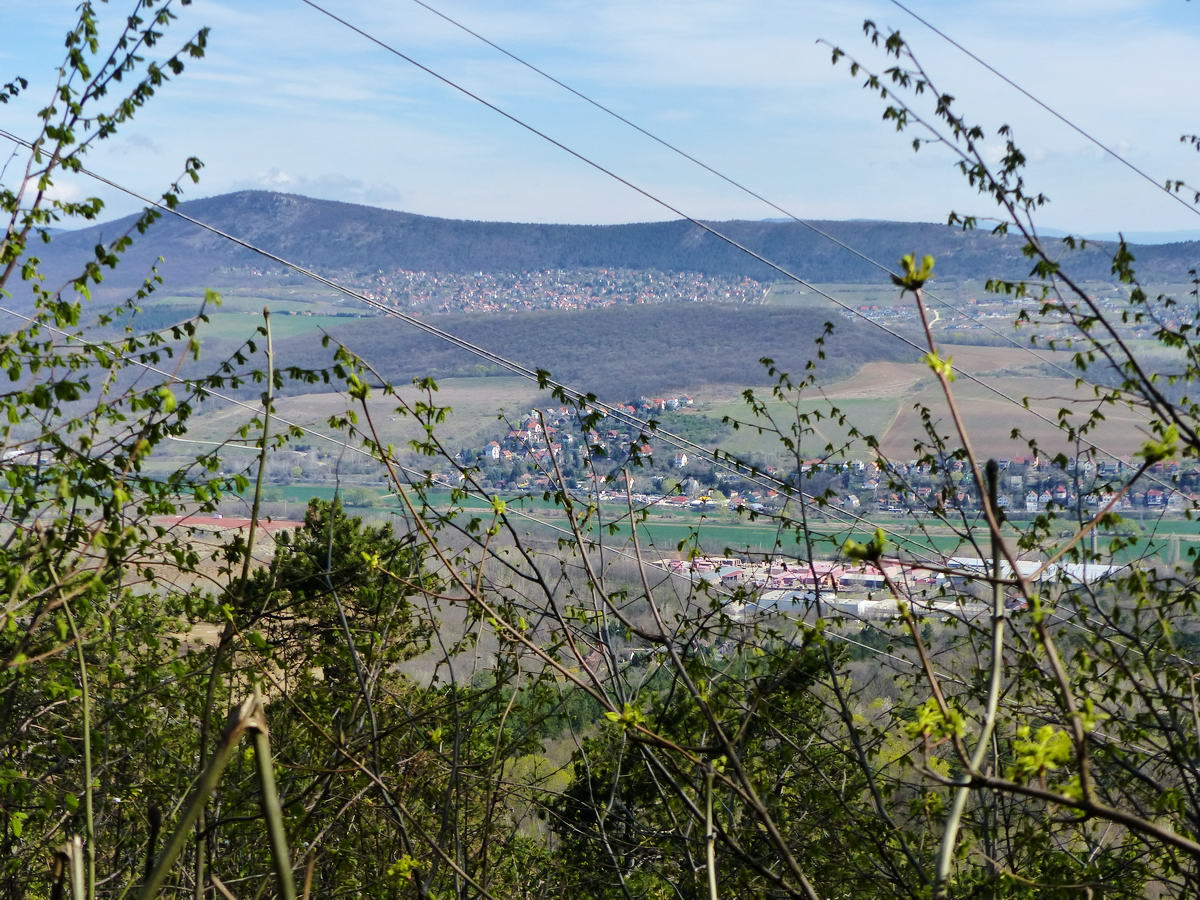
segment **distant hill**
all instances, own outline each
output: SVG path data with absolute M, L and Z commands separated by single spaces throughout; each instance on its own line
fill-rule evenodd
M 246 191 L 187 202 L 181 207 L 191 215 L 299 263 L 325 271 L 349 272 L 399 268 L 440 272 L 506 272 L 561 268 L 612 267 L 749 276 L 766 281 L 779 277 L 768 268 L 684 220 L 604 226 L 532 224 L 452 220 L 272 192 Z M 986 231 L 965 232 L 939 224 L 856 220 L 814 222 L 817 226 L 863 252 L 891 265 L 907 252 L 933 253 L 941 278 L 1021 277 L 1029 272 L 1029 262 L 1021 256 L 1019 238 L 994 236 Z M 167 215 L 129 253 L 124 264 L 110 277 L 110 286 L 126 286 L 139 280 L 160 255 L 165 259 L 159 268 L 172 287 L 236 282 L 246 266 L 271 267 L 258 256 Z M 882 280 L 880 271 L 800 224 L 792 222 L 732 221 L 718 223 L 721 230 L 809 281 L 825 283 L 868 283 Z M 126 231 L 134 219 L 129 218 L 57 235 L 49 245 L 37 248 L 52 282 L 70 277 L 98 244 Z M 1200 241 L 1133 248 L 1140 274 L 1149 282 L 1186 281 L 1188 270 L 1200 263 Z M 1071 253 L 1070 270 L 1087 281 L 1110 278 L 1109 257 L 1102 245 Z

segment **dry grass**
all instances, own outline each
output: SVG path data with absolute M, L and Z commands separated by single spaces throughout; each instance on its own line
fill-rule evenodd
M 955 383 L 955 394 L 974 447 L 983 454 L 1000 458 L 1028 455 L 1028 439 L 1036 439 L 1043 451 L 1073 453 L 1079 449 L 1069 443 L 1061 430 L 1037 417 L 1037 413 L 1055 422 L 1062 410 L 1070 411 L 1070 421 L 1080 424 L 1098 403 L 1087 388 L 1078 388 L 1066 378 L 1018 377 L 991 378 L 987 383 L 1028 404 L 1028 411 L 975 384 L 961 380 Z M 899 415 L 881 439 L 885 454 L 902 459 L 912 455 L 913 442 L 924 434 L 920 415 L 914 407 L 918 403 L 927 405 L 932 411 L 940 433 L 952 434 L 952 426 L 942 394 L 935 384 L 930 383 L 902 403 Z M 1105 407 L 1106 421 L 1088 437 L 1090 441 L 1117 455 L 1129 457 L 1143 445 L 1147 437 L 1144 418 L 1135 412 L 1117 407 Z M 1014 440 L 1011 433 L 1018 428 L 1023 438 Z
M 548 396 L 526 381 L 516 377 L 445 379 L 433 397 L 434 404 L 451 408 L 437 432 L 440 438 L 455 447 L 472 443 L 485 432 L 494 433 L 503 427 L 497 417 L 501 415 L 518 416 L 536 404 L 550 404 Z M 328 424 L 328 420 L 358 406 L 346 395 L 337 391 L 283 396 L 276 401 L 277 414 L 282 418 L 322 433 L 340 437 Z M 189 439 L 197 441 L 222 441 L 237 437 L 238 429 L 254 418 L 254 413 L 244 407 L 215 403 L 194 417 L 189 426 Z M 423 434 L 411 416 L 396 415 L 397 400 L 384 398 L 375 391 L 370 408 L 383 440 L 400 447 Z M 155 458 L 182 460 L 192 456 L 201 449 L 192 444 L 167 442 Z M 398 392 L 410 404 L 427 399 L 416 387 L 406 386 Z M 248 452 L 227 450 L 231 466 L 247 462 Z M 258 432 L 250 432 L 251 440 Z
M 1091 389 L 1077 387 L 1069 378 L 1045 375 L 1043 365 L 1050 360 L 1065 368 L 1068 354 L 1038 351 L 1036 356 L 1016 348 L 948 345 L 942 353 L 953 357 L 955 364 L 1020 402 L 1015 404 L 961 376 L 954 386 L 974 447 L 990 456 L 1009 457 L 1028 455 L 1028 439 L 1035 439 L 1045 451 L 1075 453 L 1079 448 L 1072 446 L 1059 429 L 1037 416 L 1056 421 L 1062 409 L 1071 411 L 1071 421 L 1079 424 L 1098 404 Z M 815 421 L 814 445 L 844 441 L 850 425 L 880 438 L 885 454 L 902 460 L 912 456 L 914 444 L 926 436 L 917 403 L 929 407 L 942 435 L 950 435 L 952 426 L 940 388 L 924 363 L 870 362 L 846 379 L 824 385 L 820 393 L 828 402 L 822 401 L 815 392 L 803 408 L 825 409 L 834 404 L 850 417 L 844 427 L 829 420 Z M 1131 410 L 1111 407 L 1104 408 L 1106 420 L 1089 439 L 1117 455 L 1128 456 L 1140 448 L 1146 439 L 1145 419 Z M 744 429 L 732 440 L 730 450 L 774 455 L 780 452 L 772 435 L 756 435 Z M 729 389 L 702 408 L 711 415 L 732 415 L 745 420 L 746 408 L 737 391 Z M 785 404 L 768 403 L 774 414 L 786 416 Z M 850 457 L 866 455 L 865 447 L 849 453 Z M 1013 440 L 1012 431 L 1017 428 L 1024 437 Z M 1028 411 L 1019 404 L 1028 401 Z

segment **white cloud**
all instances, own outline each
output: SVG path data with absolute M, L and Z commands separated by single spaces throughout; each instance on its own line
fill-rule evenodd
M 363 204 L 398 208 L 405 196 L 394 184 L 371 182 L 339 173 L 325 173 L 310 177 L 305 175 L 295 176 L 274 167 L 250 178 L 233 184 L 230 189 L 261 189 Z
M 85 195 L 84 191 L 78 180 L 64 174 L 60 174 L 55 177 L 54 182 L 45 188 L 44 195 L 48 200 L 58 202 L 73 202 L 82 199 Z M 30 178 L 25 181 L 25 194 L 30 197 L 38 191 L 38 178 Z

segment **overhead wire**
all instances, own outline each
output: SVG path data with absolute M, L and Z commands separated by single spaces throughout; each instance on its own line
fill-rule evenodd
M 311 0 L 300 0 L 305 4 L 544 140 L 776 271 L 837 305 L 845 311 L 883 330 L 919 352 L 923 350 L 917 343 L 865 315 L 745 245 L 626 179 L 384 41 Z M 501 46 L 422 0 L 412 0 L 418 5 L 670 150 L 888 274 L 895 275 L 894 270 L 812 224 L 725 174 Z M 1200 212 L 1109 148 L 973 54 L 897 0 L 891 0 L 895 5 L 911 15 L 1102 149 L 1194 212 Z M 1059 424 L 956 365 L 954 370 L 969 380 L 1030 412 L 1048 424 Z M 1005 340 L 1074 379 L 1080 375 L 1041 357 L 1030 348 L 1001 333 Z M 1126 459 L 1083 437 L 1080 441 L 1120 463 Z M 938 302 L 974 321 L 974 317 L 944 299 L 934 296 Z M 1146 472 L 1148 478 L 1171 490 L 1173 486 Z M 712 456 L 712 451 L 687 442 L 694 448 Z M 855 521 L 862 522 L 864 518 L 854 516 Z
M 464 341 L 438 329 L 426 328 L 422 327 L 423 323 L 413 317 L 400 315 L 398 311 L 392 309 L 381 304 L 375 304 L 367 298 L 331 281 L 320 276 L 318 274 L 302 268 L 283 259 L 253 246 L 248 243 L 215 229 L 187 216 L 183 215 L 176 210 L 165 207 L 153 201 L 138 197 L 144 202 L 181 217 L 195 224 L 221 236 L 234 241 L 244 247 L 290 267 L 331 287 L 355 297 L 372 305 L 376 306 L 389 314 L 403 319 L 408 322 L 428 332 L 444 339 L 449 340 L 456 345 L 468 349 L 472 352 L 478 355 L 485 355 L 485 359 L 495 357 L 497 363 L 504 358 Z M 663 201 L 659 200 L 631 183 L 589 161 L 584 157 L 564 145 L 560 144 L 552 139 L 545 136 L 511 116 L 502 110 L 468 92 L 461 88 L 458 88 L 481 102 L 520 124 L 551 141 L 551 142 L 575 156 L 596 167 L 630 187 L 662 205 L 696 225 L 702 228 L 753 257 L 763 263 L 774 268 L 794 280 L 808 287 L 813 288 L 798 277 L 790 273 L 746 247 L 730 238 L 723 235 L 719 232 L 680 212 Z M 266 414 L 290 428 L 295 428 L 301 431 L 345 447 L 358 451 L 374 458 L 373 454 L 361 448 L 354 447 L 346 442 L 340 441 L 313 429 L 289 421 L 273 413 L 269 412 Z M 223 394 L 210 388 L 203 386 L 198 386 L 200 390 L 216 398 L 253 410 L 257 412 L 257 408 L 245 402 Z M 176 380 L 179 380 L 170 373 L 142 361 L 130 359 L 130 361 L 162 376 Z M 61 334 L 73 340 L 79 340 L 86 344 L 91 343 L 82 339 L 77 336 L 53 327 L 43 322 L 38 321 L 38 325 L 46 328 L 51 331 Z M 512 510 L 519 515 L 532 520 L 541 525 L 550 527 L 566 534 L 571 534 L 567 530 L 543 521 L 515 510 Z M 4 307 L 0 307 L 0 311 L 17 317 L 29 322 L 37 321 L 32 318 L 12 310 Z M 429 69 L 410 59 L 409 61 L 442 80 L 455 87 L 459 87 L 451 82 Z M 585 396 L 563 385 L 559 385 L 553 382 L 548 382 L 569 393 L 573 394 L 579 399 L 584 400 Z M 882 652 L 877 649 L 845 637 L 848 642 L 873 652 Z M 319 10 L 334 18 L 337 18 L 309 0 L 303 0 L 301 1 Z M 113 187 L 128 193 L 133 193 L 106 179 L 100 178 L 99 180 L 103 181 Z M 822 291 L 817 290 L 816 292 L 839 305 L 844 304 Z M 711 451 L 687 441 L 687 444 L 707 454 L 711 454 Z M 919 347 L 901 336 L 885 328 L 884 330 L 905 341 L 918 349 Z M 29 147 L 28 143 L 20 140 L 5 132 L 4 135 L 10 139 Z M 537 373 L 526 370 L 531 375 L 541 381 L 548 381 L 544 377 Z M 355 27 L 346 23 L 342 20 L 338 19 L 339 21 L 356 31 L 370 37 Z M 968 378 L 981 384 L 984 384 L 968 373 L 962 373 Z M 421 475 L 406 467 L 401 466 L 400 468 L 407 473 L 411 473 Z M 585 400 L 593 405 L 598 406 L 602 405 L 597 401 L 593 400 Z M 853 518 L 859 522 L 868 521 L 861 517 L 854 516 Z M 85 173 L 93 177 L 99 177 L 84 168 Z M 1108 453 L 1103 448 L 1095 447 L 1103 452 Z M 649 423 L 641 422 L 642 426 L 648 426 Z M 829 631 L 836 637 L 843 637 Z M 669 573 L 670 569 L 660 569 Z M 378 43 L 382 43 L 373 38 L 371 39 Z M 399 55 L 404 56 L 397 51 L 393 51 Z M 508 365 L 510 361 L 505 361 L 504 364 Z M 639 421 L 635 417 L 631 417 L 635 421 Z M 904 8 L 900 3 L 895 4 Z M 669 432 L 663 432 L 664 435 L 669 434 Z M 910 665 L 912 665 L 911 661 L 906 661 Z M 415 2 L 420 2 L 420 0 L 415 0 Z M 892 656 L 885 653 L 886 656 Z
M 924 356 L 927 350 L 915 341 L 863 313 L 708 223 L 694 217 L 667 201 L 634 183 L 499 106 L 311 0 L 299 1 L 422 71 L 587 165 L 782 275 L 833 303 L 844 311 L 890 335 Z M 1057 429 L 1062 424 L 950 361 L 949 366 L 954 372 L 991 393 L 1024 410 Z M 1081 435 L 1080 441 L 1115 461 L 1128 462 L 1124 458 Z M 1171 490 L 1176 489 L 1150 473 L 1146 473 L 1147 478 Z
M 80 165 L 78 171 L 165 213 L 169 214 L 299 273 L 435 337 L 508 370 L 539 385 L 560 393 L 589 408 L 595 409 L 655 436 L 677 448 L 703 454 L 717 467 L 771 490 L 780 490 L 815 503 L 817 498 L 768 473 L 754 471 L 751 467 L 729 460 L 718 452 L 657 426 L 580 390 L 561 383 L 549 377 L 548 373 L 534 370 L 354 290 L 340 283 L 194 217 L 179 209 L 162 204 Z M 826 506 L 821 508 L 823 513 L 846 524 L 864 526 L 872 530 L 878 527 L 899 543 L 908 543 L 927 553 L 930 549 L 906 535 L 856 514 Z M 30 148 L 27 141 L 0 128 L 0 135 Z
M 370 298 L 215 227 L 141 195 L 82 166 L 79 171 L 162 211 L 167 212 L 305 275 L 420 329 L 537 382 L 543 387 L 549 386 L 638 427 L 652 431 L 668 443 L 710 456 L 716 464 L 752 481 L 760 474 L 789 493 L 794 489 L 786 482 L 763 473 L 747 473 L 744 466 L 736 464 L 731 468 L 724 459 L 713 451 L 602 402 L 589 395 L 548 378 L 546 373 L 537 372 Z M 527 130 L 758 261 L 919 351 L 923 349 L 912 340 L 872 319 L 729 236 L 677 208 L 413 58 L 311 0 L 300 1 Z M 970 373 L 955 367 L 959 374 L 1050 424 L 1057 423 Z M 864 517 L 823 506 L 824 514 L 853 524 L 880 527 Z M 31 143 L 0 128 L 0 136 L 33 150 Z M 1082 442 L 1119 462 L 1123 458 L 1084 438 Z M 880 529 L 899 541 L 916 544 L 912 539 L 887 528 Z M 738 184 L 681 151 L 676 151 L 732 183 Z M 514 56 L 481 36 L 470 32 L 508 55 Z M 1172 489 L 1169 485 L 1148 473 L 1150 479 Z M 655 137 L 631 122 L 626 122 L 649 136 Z M 546 75 L 573 93 L 579 92 Z M 799 491 L 801 498 L 816 499 Z M 438 12 L 426 4 L 420 3 L 431 11 Z M 869 259 L 848 246 L 850 251 Z M 931 549 L 918 544 L 924 552 Z
M 895 270 L 814 223 L 801 217 L 738 180 L 630 119 L 624 115 L 492 40 L 423 0 L 411 0 L 416 4 L 590 105 L 707 172 L 872 266 L 879 271 L 890 276 L 899 276 Z M 1050 366 L 1073 380 L 1079 377 L 1079 373 L 1042 356 L 1029 345 L 1016 340 L 1011 336 L 927 288 L 925 293 L 927 297 L 1017 348 L 1030 354 L 1041 363 Z
M 1076 132 L 1099 149 L 1195 214 L 1200 216 L 1200 209 L 1185 200 L 1173 191 L 1090 133 L 1026 89 L 923 17 L 898 0 L 890 0 L 891 3 L 963 53 L 1005 83 Z
M 597 109 L 767 206 L 890 276 L 899 275 L 895 270 L 809 221 L 798 216 L 786 208 L 608 106 L 492 40 L 424 0 L 411 0 L 417 5 Z M 927 288 L 924 295 L 970 321 L 1074 381 L 1080 378 L 1081 374 L 1039 354 L 1028 344 L 1017 340 Z M 1087 441 L 1088 445 L 1119 461 L 1123 459 Z M 1172 487 L 1151 475 L 1151 479 L 1166 487 Z M 915 16 L 910 10 L 897 3 L 904 10 Z M 922 19 L 929 28 L 934 27 Z
M 650 423 L 549 378 L 548 373 L 535 371 L 475 344 L 364 295 L 308 269 L 169 206 L 161 204 L 81 166 L 79 171 L 164 212 L 169 213 L 341 292 L 382 312 L 536 382 L 542 387 L 550 387 L 630 424 L 651 430 L 668 443 L 709 456 L 719 466 L 759 484 L 764 477 L 790 494 L 794 488 L 786 482 L 764 473 L 747 474 L 745 466 L 730 466 L 724 458 L 710 449 L 661 428 L 651 428 Z M 310 0 L 302 2 L 555 146 L 790 279 L 824 297 L 847 312 L 869 323 L 920 352 L 924 349 L 912 340 L 864 314 L 710 225 L 695 218 L 499 107 Z M 1053 420 L 969 372 L 955 366 L 955 371 L 994 394 L 1028 411 L 1048 424 L 1057 425 Z M 864 517 L 826 507 L 823 511 L 832 517 L 880 528 Z M 0 128 L 1 135 L 32 150 L 31 143 Z M 918 542 L 885 527 L 885 532 L 897 540 L 912 544 Z M 1123 461 L 1119 456 L 1083 438 L 1085 443 L 1116 460 Z M 1171 486 L 1149 475 L 1165 487 Z

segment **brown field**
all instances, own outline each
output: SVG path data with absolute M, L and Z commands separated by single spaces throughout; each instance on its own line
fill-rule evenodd
M 980 454 L 1006 458 L 1029 454 L 1028 440 L 1035 439 L 1044 451 L 1075 453 L 1081 448 L 1070 445 L 1060 430 L 1037 415 L 1056 421 L 1062 409 L 1071 410 L 1071 421 L 1079 425 L 1098 406 L 1091 389 L 1077 388 L 1070 378 L 1047 375 L 1042 360 L 1068 368 L 1070 355 L 1062 352 L 1038 351 L 1037 356 L 1016 348 L 949 345 L 942 348 L 943 356 L 951 356 L 957 368 L 980 378 L 985 384 L 1020 402 L 1015 403 L 962 375 L 953 384 L 954 395 L 974 447 Z M 953 436 L 952 446 L 958 445 L 942 390 L 925 364 L 918 363 L 869 363 L 848 379 L 828 386 L 825 393 L 831 400 L 894 397 L 897 402 L 896 415 L 880 436 L 884 453 L 902 459 L 912 455 L 914 443 L 926 435 L 916 404 L 929 406 L 941 434 Z M 1109 406 L 1104 411 L 1106 420 L 1088 439 L 1115 455 L 1128 457 L 1142 446 L 1147 436 L 1144 417 L 1127 409 Z M 1012 438 L 1013 429 L 1020 429 L 1021 439 Z
M 486 378 L 453 378 L 440 381 L 432 401 L 435 405 L 451 407 L 451 411 L 438 428 L 438 435 L 453 445 L 475 438 L 484 430 L 501 427 L 496 420 L 501 414 L 516 415 L 526 411 L 537 402 L 549 402 L 532 384 L 518 377 L 490 377 Z M 276 400 L 276 411 L 281 418 L 329 434 L 333 433 L 327 424 L 330 417 L 338 415 L 358 405 L 342 392 L 300 394 Z M 235 430 L 254 416 L 251 412 L 240 406 L 222 404 L 194 420 L 189 437 L 201 440 L 223 440 L 233 435 Z M 373 391 L 369 405 L 372 416 L 384 440 L 399 445 L 419 435 L 421 429 L 410 416 L 396 415 L 395 410 L 398 404 L 394 399 L 388 401 Z M 400 389 L 401 397 L 410 404 L 426 400 L 424 393 L 411 386 Z
M 956 401 L 973 446 L 980 455 L 1002 457 L 1029 455 L 1028 440 L 1035 439 L 1043 451 L 1075 454 L 1088 445 L 1072 446 L 1059 429 L 1039 418 L 1038 413 L 1055 422 L 1062 409 L 1071 410 L 1071 422 L 1082 423 L 1098 404 L 1087 389 L 1078 389 L 1067 379 L 1007 377 L 986 381 L 1021 402 L 1028 399 L 1028 410 L 1006 400 L 978 385 L 961 379 L 954 384 Z M 936 384 L 930 383 L 901 402 L 898 415 L 882 438 L 883 451 L 890 456 L 902 459 L 911 456 L 915 440 L 924 435 L 922 420 L 915 407 L 918 403 L 927 405 L 933 413 L 940 434 L 952 436 L 951 446 L 958 446 L 945 400 Z M 1108 406 L 1104 411 L 1106 420 L 1088 439 L 1102 449 L 1122 457 L 1129 457 L 1143 445 L 1148 436 L 1144 417 L 1126 409 Z M 1013 429 L 1019 429 L 1022 437 L 1013 440 Z
M 1073 411 L 1072 421 L 1080 423 L 1097 404 L 1090 390 L 1076 388 L 1072 379 L 1045 374 L 1047 361 L 1068 368 L 1068 353 L 1044 351 L 1033 354 L 1016 348 L 948 345 L 941 349 L 961 370 L 976 376 L 1018 402 L 1012 402 L 961 375 L 952 385 L 974 447 L 980 454 L 1007 457 L 1029 455 L 1028 439 L 1036 439 L 1043 451 L 1075 453 L 1081 448 L 1070 446 L 1061 432 L 1036 414 L 1056 421 L 1061 408 Z M 812 446 L 807 455 L 818 456 L 827 442 L 838 446 L 847 440 L 850 425 L 878 437 L 886 454 L 899 459 L 912 458 L 914 444 L 926 436 L 916 403 L 930 407 L 940 434 L 954 437 L 948 409 L 937 381 L 924 362 L 869 362 L 852 376 L 823 386 L 801 405 L 802 411 L 821 411 L 836 407 L 848 416 L 847 424 L 839 426 L 830 419 L 814 420 Z M 1143 417 L 1129 410 L 1112 407 L 1105 409 L 1106 420 L 1089 439 L 1114 454 L 1127 457 L 1140 448 L 1146 439 Z M 745 421 L 747 414 L 738 389 L 730 386 L 698 393 L 702 412 L 715 417 L 728 415 Z M 758 452 L 769 456 L 780 454 L 777 438 L 742 428 L 729 442 L 732 452 Z M 784 403 L 768 401 L 772 414 L 785 421 L 795 417 Z M 849 457 L 865 457 L 868 452 L 864 446 L 849 449 Z M 1023 439 L 1012 439 L 1013 428 L 1020 429 Z M 1022 407 L 1028 398 L 1030 410 Z

